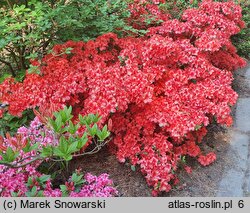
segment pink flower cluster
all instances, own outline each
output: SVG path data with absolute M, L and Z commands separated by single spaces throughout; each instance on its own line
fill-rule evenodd
M 34 167 L 29 168 L 33 170 L 30 171 L 25 169 L 27 168 L 17 169 L 8 169 L 4 166 L 0 165 L 0 196 L 3 197 L 10 197 L 12 192 L 19 192 L 20 190 L 20 194 L 24 195 L 27 191 L 26 183 L 29 177 L 33 175 L 39 175 L 39 173 L 35 171 Z
M 113 181 L 110 179 L 108 174 L 104 173 L 98 176 L 95 176 L 89 173 L 87 173 L 84 178 L 85 181 L 81 188 L 77 191 L 76 192 L 74 184 L 70 178 L 68 182 L 64 183 L 67 187 L 68 191 L 70 197 L 113 197 L 118 195 L 118 191 L 113 187 Z M 52 189 L 50 180 L 49 182 L 48 180 L 46 188 L 43 193 L 45 197 L 61 197 L 63 194 L 61 190 L 59 189 Z
M 28 128 L 23 126 L 18 129 L 17 133 L 23 135 L 24 138 L 29 138 L 32 144 L 37 143 L 41 146 L 43 146 L 50 145 L 55 146 L 58 144 L 58 140 L 55 137 L 52 130 L 49 129 L 41 123 L 38 117 L 35 117 L 33 121 L 32 120 Z
M 11 192 L 17 192 L 20 190 L 21 194 L 24 194 L 27 190 L 26 184 L 28 177 L 33 176 L 40 176 L 39 172 L 36 171 L 37 167 L 40 165 L 41 161 L 37 161 L 24 167 L 16 168 L 10 168 L 6 166 L 0 165 L 0 190 L 1 196 L 11 196 Z M 29 137 L 31 145 L 38 143 L 42 146 L 49 144 L 55 143 L 53 136 L 51 131 L 41 124 L 37 117 L 30 124 L 30 128 L 24 127 L 20 127 L 17 132 L 21 137 L 21 141 L 25 141 Z M 25 163 L 29 161 L 32 157 L 36 155 L 36 151 L 33 151 L 26 153 L 21 149 L 19 149 L 19 154 L 17 158 L 13 163 L 19 162 L 22 159 L 26 159 L 21 162 L 17 166 Z M 4 139 L 3 147 L 10 147 L 16 151 L 18 147 L 14 146 L 18 141 L 18 137 L 9 137 Z
M 84 178 L 86 182 L 85 183 L 81 189 L 80 192 L 72 192 L 70 193 L 70 197 L 111 197 L 116 196 L 118 195 L 118 191 L 111 185 L 113 185 L 113 181 L 110 179 L 108 174 L 104 173 L 98 176 L 95 176 L 89 173 L 87 173 Z

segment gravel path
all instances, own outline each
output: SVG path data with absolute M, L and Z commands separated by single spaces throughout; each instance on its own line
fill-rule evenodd
M 230 129 L 231 135 L 230 146 L 226 154 L 229 159 L 232 159 L 233 165 L 232 163 L 229 169 L 225 168 L 223 176 L 219 184 L 217 196 L 230 196 L 234 197 L 245 196 L 250 197 L 250 62 L 248 65 L 245 69 L 238 70 L 238 76 L 241 76 L 240 85 L 238 81 L 237 90 L 239 97 L 235 111 L 235 121 L 234 126 Z

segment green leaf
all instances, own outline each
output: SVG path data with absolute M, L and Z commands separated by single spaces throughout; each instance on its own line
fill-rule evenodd
M 74 49 L 70 47 L 69 47 L 65 49 L 65 54 L 71 54 L 71 51 Z
M 59 142 L 59 146 L 58 147 L 62 152 L 63 153 L 67 154 L 68 149 L 69 145 L 67 142 L 66 138 L 63 136 L 61 138 L 60 136 Z
M 133 165 L 131 165 L 131 170 L 135 172 L 136 171 L 136 167 Z
M 110 133 L 107 129 L 107 125 L 105 125 L 102 130 L 101 132 L 98 128 L 97 133 L 97 134 L 99 141 L 104 141 L 110 134 Z
M 33 180 L 32 177 L 29 177 L 27 183 L 28 188 L 29 187 L 33 184 Z
M 9 162 L 4 160 L 0 160 L 0 164 L 2 164 L 9 163 Z
M 35 143 L 35 144 L 31 146 L 30 144 L 30 140 L 28 140 L 28 142 L 26 146 L 22 149 L 25 153 L 27 153 L 34 150 L 37 150 L 39 146 L 39 143 Z
M 68 106 L 70 107 L 66 108 L 67 112 L 68 117 L 70 114 L 71 116 L 72 110 L 72 106 Z
M 82 178 L 84 176 L 82 175 L 78 175 L 75 173 L 73 173 L 72 177 L 72 181 L 75 183 L 79 182 Z
M 65 155 L 63 157 L 65 161 L 69 161 L 72 160 L 73 156 L 69 154 Z
M 26 59 L 36 59 L 38 57 L 38 53 L 30 53 L 30 55 L 26 56 Z M 32 65 L 31 64 L 31 66 L 32 66 Z
M 64 197 L 67 197 L 68 191 L 66 186 L 64 185 L 60 185 L 60 188 L 62 192 Z
M 49 123 L 52 127 L 55 131 L 57 128 L 57 126 L 54 120 L 49 118 Z
M 26 196 L 29 197 L 35 197 L 37 194 L 37 187 L 35 186 L 33 186 L 31 190 L 31 191 L 26 192 Z
M 94 122 L 96 116 L 93 114 L 91 112 L 88 116 L 90 120 L 91 123 L 95 123 Z
M 195 131 L 199 130 L 203 125 L 202 124 L 200 125 L 196 125 L 195 127 Z
M 45 191 L 41 190 L 37 192 L 36 197 L 44 197 L 44 196 L 43 192 Z
M 54 153 L 55 155 L 64 159 L 67 161 L 71 160 L 72 158 L 71 154 L 69 153 L 75 148 L 73 147 L 78 145 L 76 144 L 77 145 L 72 145 L 71 150 L 69 150 L 70 145 L 68 143 L 66 139 L 62 136 L 60 139 L 59 145 L 58 146 L 54 148 Z
M 30 141 L 28 141 L 27 144 L 23 149 L 24 152 L 27 153 L 31 151 Z
M 42 155 L 40 156 L 44 158 L 51 157 L 53 154 L 53 147 L 51 146 L 44 146 L 42 149 L 42 151 L 40 155 Z
M 86 124 L 84 122 L 84 118 L 80 113 L 78 116 L 80 123 L 80 124 L 84 125 L 82 124 Z
M 107 125 L 105 125 L 102 130 L 102 131 L 106 133 L 107 131 Z
M 69 121 L 69 125 L 68 129 L 69 133 L 74 134 L 75 134 L 75 133 L 77 130 L 76 126 L 75 126 L 71 120 Z
M 48 175 L 42 175 L 44 176 L 40 176 L 38 179 L 38 182 L 42 184 L 45 182 L 47 182 L 50 178 L 52 176 Z
M 78 142 L 73 142 L 75 143 L 70 144 L 68 148 L 67 153 L 70 154 L 75 152 L 79 150 L 77 147 L 78 146 Z
M 40 75 L 41 74 L 40 70 L 41 69 L 37 66 L 30 65 L 28 69 L 28 73 L 31 74 L 36 73 L 34 74 L 39 74 Z
M 100 141 L 102 136 L 102 131 L 98 129 L 97 128 L 97 133 L 96 134 L 99 139 Z
M 92 136 L 92 137 L 96 135 L 97 133 L 98 127 L 96 123 L 90 128 L 89 126 L 86 126 L 89 132 L 90 136 Z
M 65 111 L 65 109 L 61 111 L 60 110 L 60 114 L 62 119 L 62 123 L 65 124 L 67 120 L 67 116 L 68 117 Z
M 36 150 L 38 149 L 39 145 L 39 143 L 35 143 L 35 144 L 31 146 L 31 151 Z
M 86 144 L 88 140 L 87 134 L 86 131 L 82 137 L 78 139 L 78 143 L 77 148 L 80 149 Z
M 11 147 L 8 147 L 5 154 L 2 154 L 3 161 L 10 163 L 14 161 L 19 154 L 19 152 L 14 152 Z
M 99 122 L 98 121 L 102 118 L 97 115 L 91 114 L 91 113 L 89 114 L 88 115 L 83 117 L 80 115 L 79 116 L 80 124 L 88 126 L 92 124 L 93 123 Z
M 66 154 L 64 153 L 57 147 L 55 148 L 54 149 L 54 155 L 60 157 L 62 157 Z
M 56 126 L 56 130 L 55 128 L 56 132 L 59 132 L 63 124 L 61 115 L 59 114 L 56 118 L 55 122 Z
M 11 197 L 18 197 L 19 192 L 11 192 Z
M 83 176 L 84 175 L 78 175 L 75 173 L 73 173 L 72 178 L 71 177 L 72 183 L 73 181 L 75 186 L 80 185 L 84 183 Z
M 90 125 L 92 123 L 91 119 L 92 118 L 88 116 L 86 117 L 85 118 L 85 123 L 86 125 Z
M 96 123 L 101 120 L 102 116 L 99 116 L 97 113 L 95 116 L 94 114 L 93 121 L 95 123 Z
M 184 163 L 186 163 L 186 156 L 181 156 L 181 161 Z

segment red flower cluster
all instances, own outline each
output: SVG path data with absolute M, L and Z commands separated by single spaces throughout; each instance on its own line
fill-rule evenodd
M 212 163 L 216 160 L 216 155 L 213 153 L 208 153 L 208 154 L 204 156 L 205 155 L 200 155 L 198 159 L 199 163 L 204 166 L 206 166 Z
M 236 103 L 237 95 L 231 88 L 232 76 L 231 71 L 246 64 L 239 56 L 230 41 L 230 36 L 239 32 L 243 24 L 241 20 L 241 8 L 231 2 L 224 3 L 208 1 L 204 1 L 198 9 L 188 9 L 184 13 L 181 21 L 168 19 L 164 15 L 164 22 L 159 26 L 149 28 L 146 36 L 138 38 L 128 37 L 119 39 L 113 32 L 98 37 L 95 41 L 83 42 L 74 42 L 70 41 L 62 45 L 56 45 L 53 50 L 54 53 L 44 57 L 41 62 L 34 62 L 39 68 L 41 74 L 27 74 L 23 83 L 17 83 L 12 79 L 5 80 L 0 86 L 0 99 L 9 104 L 9 112 L 14 115 L 20 115 L 24 109 L 46 105 L 52 105 L 59 109 L 64 105 L 72 105 L 75 114 L 97 113 L 103 116 L 102 123 L 109 122 L 110 129 L 114 134 L 113 148 L 120 162 L 128 160 L 134 165 L 139 165 L 149 185 L 153 187 L 156 192 L 171 190 L 171 185 L 177 178 L 175 174 L 181 157 L 187 155 L 198 158 L 201 165 L 207 165 L 215 160 L 214 153 L 203 156 L 199 147 L 202 138 L 206 133 L 206 127 L 212 118 L 216 118 L 218 123 L 230 125 L 232 121 L 230 114 L 230 106 Z M 73 48 L 70 54 L 63 54 L 64 50 L 69 47 Z
M 167 1 L 163 0 L 133 0 L 129 5 L 129 9 L 131 14 L 128 20 L 127 20 L 130 25 L 137 29 L 147 29 L 148 27 L 163 21 L 169 20 L 170 16 L 169 14 L 165 13 L 159 8 L 159 4 L 161 3 L 165 3 Z

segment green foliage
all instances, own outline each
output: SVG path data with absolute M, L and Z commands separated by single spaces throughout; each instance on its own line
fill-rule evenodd
M 190 8 L 197 7 L 200 0 L 193 0 L 191 4 L 191 1 L 183 0 L 168 0 L 170 1 L 166 1 L 166 3 L 160 5 L 160 8 L 168 13 L 173 17 L 171 18 L 177 18 L 177 19 L 181 18 L 181 16 L 184 10 L 187 10 L 185 9 Z
M 40 60 L 53 44 L 63 42 L 69 40 L 82 40 L 86 41 L 95 38 L 100 35 L 109 32 L 115 32 L 121 35 L 132 28 L 125 24 L 125 20 L 130 14 L 127 9 L 127 5 L 126 1 L 120 0 L 114 0 L 110 1 L 102 0 L 74 0 L 68 1 L 58 0 L 51 1 L 41 0 L 18 1 L 8 0 L 1 2 L 0 7 L 0 67 L 2 67 L 2 74 L 9 72 L 14 78 L 20 73 L 22 74 L 17 79 L 22 81 L 24 73 L 29 67 L 29 60 L 37 58 Z M 28 72 L 38 72 L 32 66 Z M 71 52 L 68 49 L 66 54 Z
M 4 68 L 10 72 L 12 76 L 16 77 L 20 71 L 22 74 L 28 68 L 29 64 L 29 59 L 38 56 L 37 53 L 41 54 L 41 58 L 45 52 L 48 46 L 54 37 L 55 35 L 53 22 L 52 9 L 48 4 L 44 4 L 38 1 L 31 1 L 27 4 L 18 3 L 19 5 L 13 3 L 15 2 L 7 1 L 10 2 L 7 6 L 3 6 L 0 10 L 0 62 L 6 66 Z
M 245 23 L 245 28 L 238 34 L 232 37 L 232 40 L 238 51 L 238 54 L 246 58 L 246 59 L 250 59 L 250 14 L 249 12 L 250 2 L 246 0 L 244 0 L 240 2 L 241 8 L 242 6 L 242 11 L 243 19 Z
M 0 83 L 1 83 L 7 78 L 11 77 L 11 74 L 7 73 L 2 73 L 4 74 L 0 75 Z
M 25 184 L 28 190 L 23 194 L 21 193 L 24 193 L 20 190 L 17 192 L 13 192 L 11 193 L 12 197 L 18 197 L 22 196 L 29 197 L 44 197 L 44 191 L 48 190 L 47 183 L 53 180 L 52 176 L 50 175 L 43 175 L 39 176 L 35 175 L 34 176 L 30 176 Z M 86 181 L 83 176 L 84 175 L 80 172 L 77 171 L 73 173 L 68 182 L 65 182 L 65 185 L 60 185 L 60 189 L 63 197 L 68 197 L 72 191 L 79 193 Z
M 2 156 L 2 160 L 0 160 L 0 163 L 10 163 L 14 161 L 17 157 L 19 154 L 19 152 L 15 152 L 11 147 L 8 147 L 6 151 L 4 152 L 6 153 L 1 152 L 0 155 Z
M 136 166 L 135 165 L 131 165 L 131 170 L 135 172 L 136 170 Z
M 46 188 L 46 182 L 50 180 L 51 176 L 49 175 L 43 175 L 39 177 L 29 177 L 27 182 L 26 185 L 29 190 L 26 193 L 25 191 L 25 196 L 28 197 L 44 197 L 43 193 L 45 188 Z M 13 192 L 12 195 L 14 197 L 19 197 L 19 192 Z
M 51 146 L 44 147 L 41 152 L 41 156 L 45 158 L 48 157 L 54 157 L 68 161 L 72 159 L 73 153 L 77 152 L 87 143 L 88 139 L 88 135 L 93 138 L 97 138 L 97 141 L 101 142 L 105 140 L 110 134 L 107 129 L 106 125 L 100 130 L 97 125 L 97 123 L 101 118 L 100 116 L 92 114 L 83 117 L 79 114 L 79 122 L 75 124 L 70 120 L 73 118 L 72 111 L 72 106 L 66 107 L 62 110 L 54 113 L 55 119 L 49 119 L 49 126 L 51 126 L 57 136 L 59 140 L 59 144 L 55 147 Z M 82 125 L 86 126 L 87 131 L 81 136 L 76 133 Z
M 92 154 L 100 150 L 101 147 L 107 143 L 103 141 L 109 137 L 110 133 L 107 129 L 106 125 L 100 130 L 97 123 L 101 118 L 100 116 L 92 114 L 83 117 L 79 114 L 79 122 L 74 123 L 70 120 L 73 118 L 72 111 L 72 106 L 63 108 L 64 109 L 54 113 L 54 118 L 49 118 L 48 126 L 53 132 L 56 140 L 59 143 L 56 145 L 39 146 L 39 143 L 31 143 L 28 139 L 26 146 L 21 149 L 26 153 L 34 151 L 38 154 L 34 158 L 30 160 L 30 164 L 35 160 L 41 160 L 50 159 L 56 162 L 65 162 L 67 167 L 67 162 L 71 160 L 76 152 L 78 152 L 81 150 L 91 137 L 95 144 L 94 149 L 87 154 Z M 16 160 L 20 150 L 9 147 L 8 146 L 7 150 L 0 153 L 2 159 L 0 162 L 1 163 L 11 167 L 14 160 Z M 76 133 L 81 127 L 85 126 L 86 131 L 82 134 Z M 81 156 L 87 153 L 83 153 L 77 155 Z M 15 165 L 19 164 L 17 162 Z M 22 166 L 22 162 L 20 166 Z M 27 163 L 24 164 L 27 165 Z
M 59 3 L 57 4 L 55 22 L 59 24 L 57 34 L 58 38 L 62 41 L 73 40 L 82 40 L 87 41 L 105 33 L 110 32 L 115 32 L 122 35 L 124 29 L 130 28 L 125 24 L 124 19 L 128 18 L 130 14 L 127 9 L 127 5 L 126 1 L 122 0 L 114 0 L 110 1 L 104 0 L 72 0 L 65 4 Z
M 22 149 L 24 152 L 25 153 L 32 152 L 30 151 L 37 150 L 39 145 L 40 144 L 36 143 L 32 145 L 31 144 L 29 140 L 28 139 L 27 145 Z
M 71 180 L 74 184 L 76 186 L 83 184 L 85 182 L 83 178 L 83 175 L 81 174 L 73 173 L 72 178 L 71 176 Z
M 7 112 L 3 114 L 3 116 L 0 120 L 0 135 L 4 136 L 5 133 L 8 132 L 12 135 L 14 135 L 19 127 L 22 126 L 28 125 L 29 122 L 34 118 L 34 114 L 32 110 L 25 110 L 22 114 L 22 116 L 20 117 L 13 116 L 8 113 Z
M 71 182 L 75 189 L 74 191 L 77 192 L 79 192 L 82 187 L 82 186 L 85 182 L 85 181 L 82 174 L 80 173 L 81 174 L 76 173 L 73 173 L 71 178 Z M 68 190 L 68 186 L 64 185 L 60 185 L 60 188 L 64 197 L 68 197 L 69 196 L 69 192 L 71 191 Z

